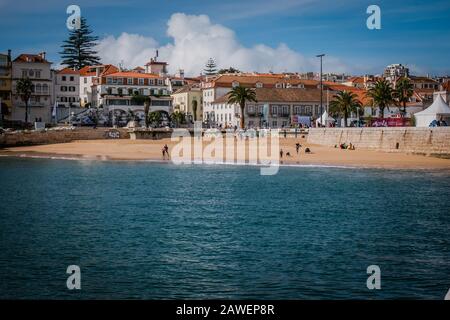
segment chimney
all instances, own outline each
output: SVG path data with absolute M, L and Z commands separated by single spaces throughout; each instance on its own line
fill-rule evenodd
M 11 49 L 8 49 L 8 62 L 11 62 Z
M 40 52 L 39 55 L 43 60 L 45 60 L 46 52 Z

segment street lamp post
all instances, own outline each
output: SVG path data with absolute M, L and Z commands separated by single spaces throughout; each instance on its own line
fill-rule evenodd
M 322 78 L 323 66 L 323 56 L 324 58 L 325 54 L 320 54 L 315 57 L 321 58 L 320 59 L 320 113 L 319 118 L 320 116 L 320 122 L 322 126 L 324 124 L 322 124 L 323 106 L 323 82 Z

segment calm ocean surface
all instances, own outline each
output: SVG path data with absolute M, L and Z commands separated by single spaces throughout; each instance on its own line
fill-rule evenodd
M 450 287 L 450 175 L 440 172 L 323 168 L 281 168 L 277 176 L 260 176 L 258 167 L 224 166 L 179 166 L 138 162 L 101 162 L 0 158 L 0 298 L 29 298 L 96 299 L 115 298 L 138 299 L 184 298 L 327 299 L 387 299 L 391 298 L 442 299 Z M 74 264 L 81 267 L 81 290 L 69 291 L 66 287 L 66 267 Z M 381 290 L 368 290 L 366 286 L 366 267 L 377 264 L 381 269 Z

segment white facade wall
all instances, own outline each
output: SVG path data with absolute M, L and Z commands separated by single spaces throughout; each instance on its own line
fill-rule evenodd
M 32 122 L 39 118 L 44 122 L 51 123 L 51 112 L 53 104 L 53 92 L 54 92 L 52 72 L 50 63 L 22 62 L 12 62 L 12 101 L 13 105 L 11 117 L 12 120 L 21 121 L 25 121 L 25 104 L 17 93 L 17 80 L 27 77 L 32 81 L 35 89 L 29 102 L 28 117 L 28 121 Z
M 93 80 L 94 76 L 80 76 L 79 79 L 79 89 L 80 105 L 84 107 L 86 104 L 91 103 L 93 107 L 97 107 L 93 98 L 92 91 Z
M 80 107 L 80 76 L 77 74 L 64 74 L 56 73 L 55 80 L 55 100 L 59 107 L 69 107 L 69 105 L 76 107 Z

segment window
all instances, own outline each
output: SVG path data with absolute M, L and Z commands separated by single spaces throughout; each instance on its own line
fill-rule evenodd
M 37 93 L 41 93 L 41 89 L 42 90 L 41 84 L 37 84 L 35 88 L 35 92 Z
M 256 83 L 256 88 L 263 88 L 263 83 L 259 82 Z
M 84 84 L 87 84 L 87 79 L 88 78 L 84 77 Z
M 161 85 L 159 86 L 163 85 L 163 80 L 159 79 L 158 80 L 158 85 Z
M 306 115 L 312 115 L 312 106 L 307 106 L 306 105 L 305 110 Z
M 26 78 L 28 74 L 28 71 L 26 69 L 22 69 L 22 78 Z
M 134 84 L 133 83 L 133 78 L 128 78 L 127 80 L 127 84 L 130 85 Z
M 119 78 L 118 80 L 117 78 L 117 84 L 122 85 L 123 83 L 123 78 Z
M 74 81 L 74 77 L 72 76 L 70 76 L 70 81 Z
M 277 128 L 278 126 L 278 121 L 274 120 L 273 122 L 272 120 L 272 126 L 273 128 Z
M 282 108 L 282 115 L 284 116 L 288 116 L 289 114 L 289 106 L 285 105 L 283 105 Z
M 315 111 L 313 112 L 317 115 L 319 115 L 319 106 L 317 105 L 315 105 L 314 109 Z
M 271 108 L 271 113 L 272 115 L 276 115 L 278 112 L 278 106 L 276 105 L 272 105 Z
M 70 92 L 75 92 L 75 87 L 74 86 L 70 86 L 69 89 Z
M 129 96 L 133 95 L 133 90 L 134 89 L 130 88 L 128 90 L 128 95 L 131 95 Z
M 36 78 L 40 78 L 41 76 L 41 71 L 40 70 L 36 70 L 35 72 L 35 76 Z
M 306 113 L 305 106 L 301 106 L 300 109 L 300 113 L 301 115 L 305 115 Z
M 148 81 L 149 85 L 154 85 L 154 80 L 153 79 L 149 79 Z
M 255 106 L 253 105 L 249 105 L 247 110 L 248 114 L 254 114 L 255 112 Z
M 42 88 L 42 92 L 44 93 L 48 93 L 48 85 L 47 84 L 43 84 Z
M 280 83 L 276 83 L 276 88 L 282 88 L 282 84 Z
M 84 94 L 87 94 L 87 87 L 84 87 L 84 91 L 83 89 Z
M 105 80 L 107 80 L 106 83 L 108 84 L 112 84 L 113 82 L 112 78 L 109 77 Z
M 235 81 L 232 82 L 232 87 L 234 88 L 239 86 L 239 82 Z
M 66 92 L 67 91 L 67 87 L 65 86 L 61 86 L 61 90 L 62 92 Z
M 138 84 L 140 85 L 144 85 L 144 79 L 143 78 L 139 78 L 138 80 Z
M 34 70 L 30 69 L 28 73 L 30 78 L 33 77 L 34 77 L 35 73 L 34 74 Z
M 66 81 L 66 76 L 62 76 L 62 81 Z

